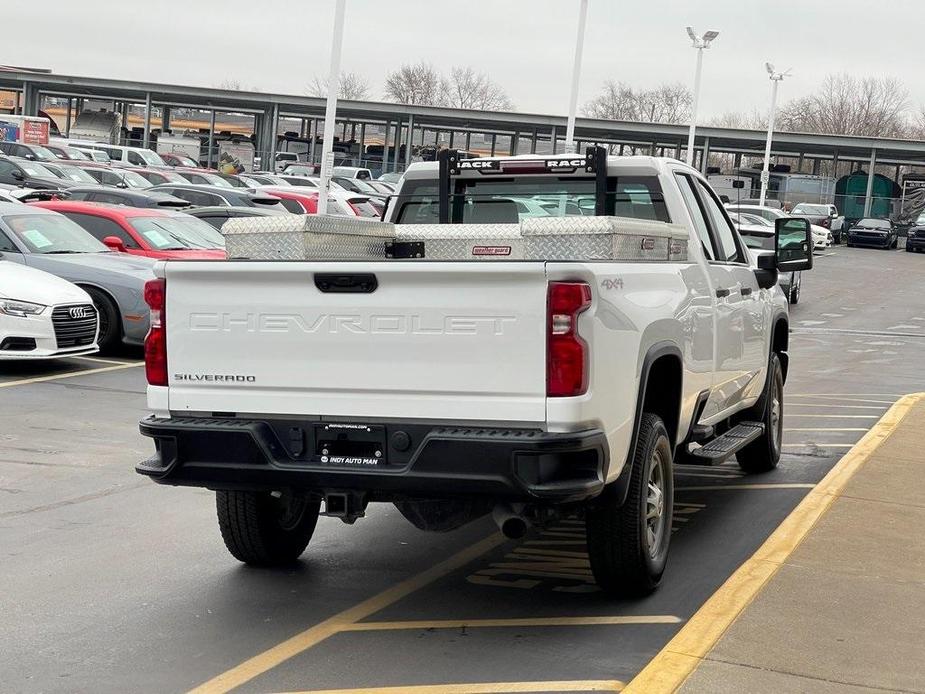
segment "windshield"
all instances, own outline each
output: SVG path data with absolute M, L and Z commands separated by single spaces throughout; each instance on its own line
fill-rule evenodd
M 68 157 L 74 160 L 89 161 L 90 157 L 83 152 L 74 148 L 70 147 L 61 147 L 60 150 L 66 153 Z
M 171 156 L 173 160 L 179 162 L 178 165 L 196 168 L 198 168 L 200 164 L 190 157 L 189 156 L 175 153 L 172 153 Z
M 54 153 L 45 147 L 37 145 L 29 145 L 32 153 L 36 159 L 46 161 L 55 161 L 57 158 Z
M 147 164 L 153 166 L 166 166 L 166 164 L 158 154 L 150 150 L 142 148 L 136 151 Z
M 798 204 L 792 212 L 797 213 L 828 216 L 830 212 L 828 206 L 824 205 Z
M 593 178 L 577 177 L 537 176 L 528 178 L 460 178 L 455 181 L 455 191 L 451 196 L 451 215 L 453 223 L 517 223 L 523 218 L 539 216 L 593 216 L 595 212 L 595 182 Z M 647 220 L 670 221 L 657 176 L 622 176 L 608 178 L 607 213 L 617 216 Z M 398 200 L 400 207 L 398 221 L 402 223 L 438 223 L 437 181 L 433 180 L 406 181 Z
M 141 189 L 150 188 L 153 184 L 138 173 L 131 171 L 119 169 L 113 169 L 113 170 L 129 188 Z
M 872 229 L 882 229 L 887 230 L 890 228 L 890 224 L 888 220 L 872 218 L 865 218 L 858 221 L 858 226 L 860 227 Z
M 133 217 L 128 219 L 129 224 L 144 237 L 148 244 L 156 250 L 223 249 L 225 244 L 222 235 L 208 223 L 195 217 L 178 215 L 159 217 Z
M 3 220 L 13 233 L 27 248 L 32 253 L 44 254 L 67 253 L 86 253 L 109 252 L 105 246 L 74 222 L 59 214 L 26 214 L 4 216 Z
M 30 176 L 50 178 L 59 178 L 53 172 L 41 164 L 26 160 L 17 162 L 19 166 Z
M 67 165 L 58 165 L 54 168 L 60 173 L 59 176 L 64 179 L 79 182 L 94 184 L 98 183 L 94 178 L 83 170 L 75 166 Z

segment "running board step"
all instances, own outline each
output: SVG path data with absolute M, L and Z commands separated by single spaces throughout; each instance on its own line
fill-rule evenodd
M 757 422 L 743 422 L 701 447 L 690 452 L 690 464 L 709 465 L 714 465 L 722 463 L 746 446 L 760 437 L 764 432 L 764 424 Z

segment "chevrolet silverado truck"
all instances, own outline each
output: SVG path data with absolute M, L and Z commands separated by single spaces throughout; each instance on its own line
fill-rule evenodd
M 750 474 L 774 469 L 781 455 L 783 388 L 788 369 L 787 301 L 777 286 L 778 273 L 812 268 L 812 239 L 806 220 L 778 219 L 774 251 L 750 254 L 704 176 L 673 158 L 609 157 L 600 147 L 582 154 L 465 160 L 446 150 L 437 161 L 411 165 L 384 214 L 407 241 L 403 255 L 379 259 L 172 261 L 159 263 L 145 293 L 153 317 L 145 349 L 150 415 L 139 423 L 142 434 L 154 439 L 156 453 L 135 468 L 158 483 L 215 489 L 220 532 L 230 553 L 244 563 L 269 566 L 295 561 L 309 544 L 320 513 L 354 523 L 372 502 L 391 502 L 418 528 L 444 532 L 491 513 L 509 538 L 566 514 L 584 519 L 591 570 L 600 589 L 618 596 L 646 595 L 657 587 L 667 564 L 673 508 L 673 463 L 713 465 L 733 457 Z M 605 254 L 591 248 L 599 237 L 567 235 L 596 225 L 612 229 Z M 560 233 L 522 250 L 529 229 Z

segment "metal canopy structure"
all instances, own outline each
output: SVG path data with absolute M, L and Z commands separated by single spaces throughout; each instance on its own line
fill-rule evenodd
M 0 89 L 23 92 L 23 112 L 33 115 L 38 109 L 40 95 L 63 97 L 96 98 L 157 106 L 193 108 L 256 115 L 260 143 L 272 148 L 276 129 L 264 126 L 275 118 L 322 118 L 325 107 L 325 98 L 75 76 L 8 68 L 0 71 Z M 452 108 L 341 100 L 338 105 L 337 121 L 360 124 L 382 123 L 429 130 L 504 135 L 532 140 L 551 141 L 553 150 L 562 143 L 567 123 L 566 116 L 538 114 L 492 112 Z M 799 133 L 775 132 L 772 151 L 776 156 L 895 165 L 925 166 L 925 142 L 885 138 Z M 586 144 L 601 143 L 674 150 L 676 157 L 686 146 L 689 126 L 578 118 L 575 127 L 575 141 Z M 704 126 L 697 128 L 695 148 L 709 152 L 761 156 L 765 142 L 766 131 Z

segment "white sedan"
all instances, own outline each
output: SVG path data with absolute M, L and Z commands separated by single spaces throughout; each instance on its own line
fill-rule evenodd
M 90 297 L 85 291 L 73 284 L 54 275 L 13 262 L 0 260 L 0 360 L 21 359 L 40 359 L 84 355 L 98 351 L 98 316 Z

